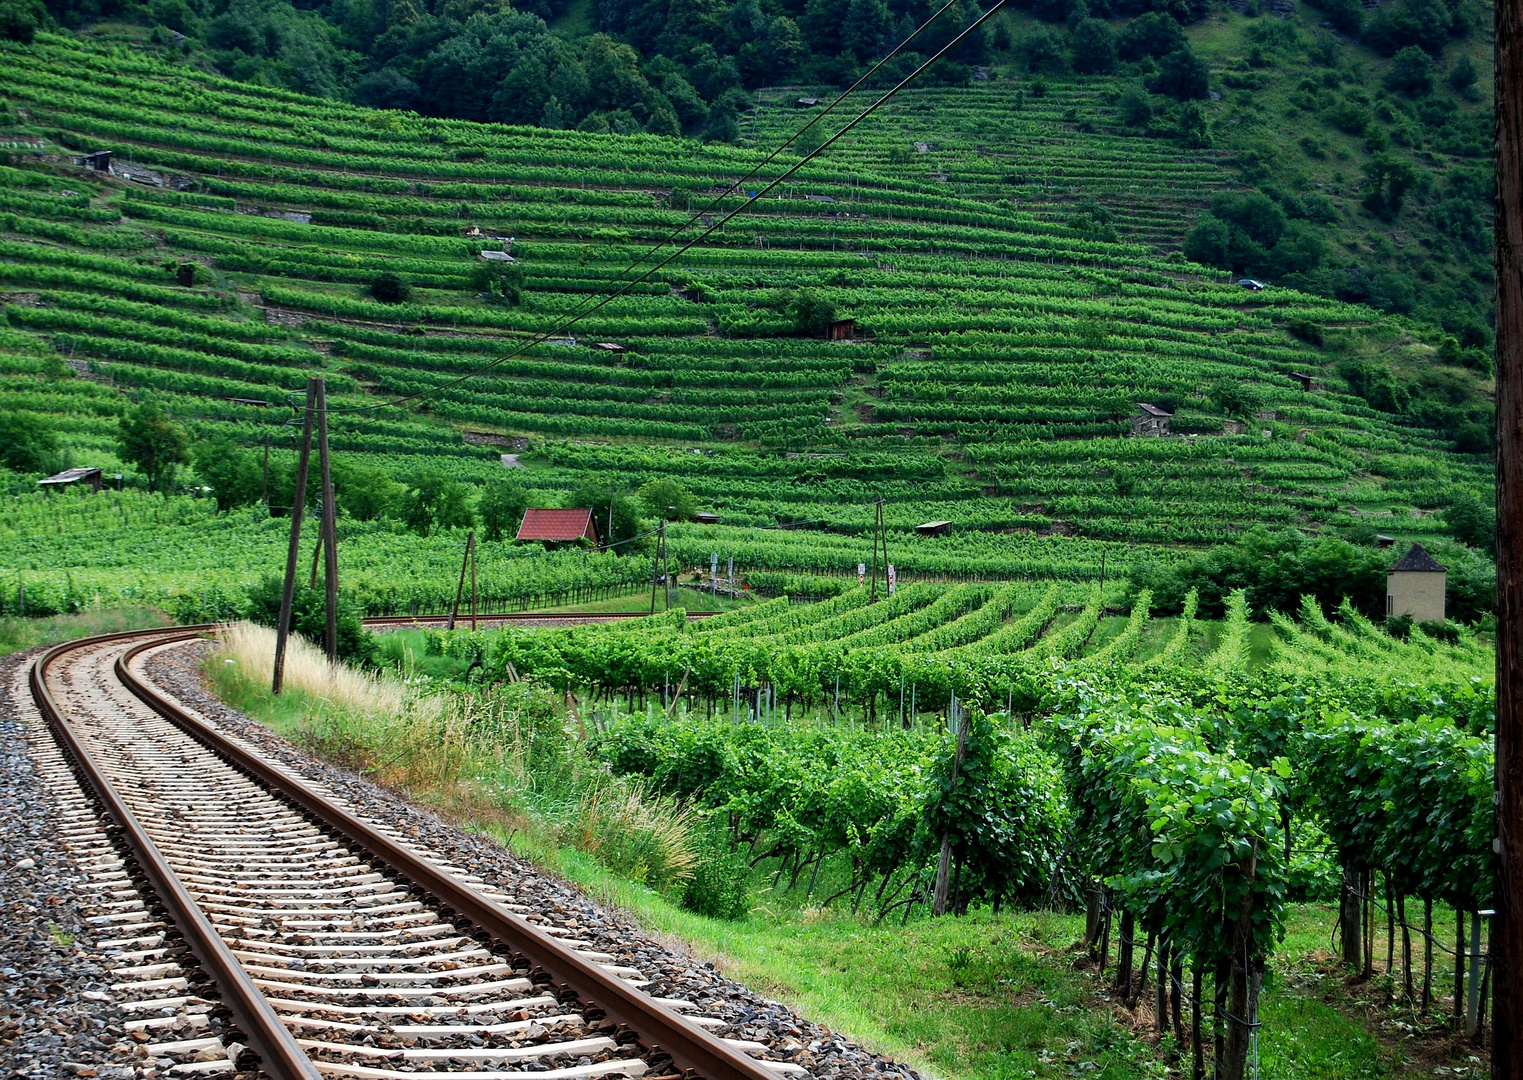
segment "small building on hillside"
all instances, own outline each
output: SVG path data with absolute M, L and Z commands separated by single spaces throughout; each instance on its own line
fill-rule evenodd
M 1310 374 L 1293 372 L 1288 376 L 1296 381 L 1302 390 L 1308 392 L 1324 388 L 1322 382 Z
M 851 340 L 855 335 L 855 319 L 848 318 L 831 321 L 827 329 L 827 338 L 832 341 Z
M 812 97 L 801 97 L 796 100 L 796 107 L 801 108 L 814 108 L 820 104 L 820 99 Z
M 1138 414 L 1132 418 L 1132 436 L 1165 436 L 1171 434 L 1169 425 L 1173 414 L 1149 403 L 1137 403 Z
M 531 541 L 543 543 L 548 547 L 557 545 L 587 543 L 594 547 L 600 545 L 592 509 L 565 509 L 528 508 L 515 538 L 519 541 Z
M 1387 617 L 1410 616 L 1415 622 L 1441 622 L 1445 619 L 1446 567 L 1439 563 L 1419 544 L 1414 543 L 1405 555 L 1390 567 L 1388 573 Z
M 111 165 L 112 151 L 103 150 L 87 153 L 75 159 L 76 163 L 94 171 L 111 172 Z
M 615 354 L 622 354 L 628 351 L 624 345 L 612 342 L 596 342 L 594 347 L 603 351 Z
M 700 524 L 712 525 L 716 525 L 720 524 L 722 519 L 719 515 L 712 512 L 701 511 L 694 514 L 694 521 Z
M 951 527 L 953 522 L 944 520 L 936 520 L 920 524 L 915 527 L 916 534 L 927 537 L 946 535 Z
M 89 486 L 93 492 L 99 492 L 102 482 L 102 470 L 97 467 L 79 467 L 69 469 L 39 481 L 39 486 L 49 493 L 57 489 L 83 484 Z

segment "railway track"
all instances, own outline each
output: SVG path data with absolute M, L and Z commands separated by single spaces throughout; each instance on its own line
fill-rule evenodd
M 609 1076 L 773 1080 L 805 1073 L 799 1065 L 758 1059 L 765 1045 L 711 1034 L 724 1021 L 699 1015 L 693 1003 L 645 995 L 643 974 L 541 913 L 355 809 L 340 794 L 266 756 L 255 745 L 223 733 L 155 687 L 143 671 L 155 653 L 183 645 L 205 627 L 114 634 L 60 645 L 42 654 L 27 672 L 31 694 L 53 736 L 38 757 L 60 799 L 64 826 L 82 851 L 109 930 L 99 944 L 120 981 L 114 988 L 146 1052 L 175 1076 L 257 1071 L 272 1080 L 445 1076 L 458 1080 L 519 1075 L 564 1080 Z

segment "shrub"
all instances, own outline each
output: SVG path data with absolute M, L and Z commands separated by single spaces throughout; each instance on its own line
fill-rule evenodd
M 376 654 L 376 639 L 362 626 L 360 606 L 349 593 L 340 591 L 337 612 L 337 649 L 339 658 L 356 663 L 372 663 Z M 326 604 L 324 590 L 309 588 L 298 579 L 293 594 L 293 604 L 290 630 L 321 648 L 326 624 Z M 264 577 L 249 590 L 249 617 L 254 622 L 267 627 L 278 627 L 283 582 L 281 577 L 273 574 Z
M 45 472 L 53 462 L 60 446 L 56 434 L 35 415 L 13 411 L 0 412 L 0 462 L 7 468 L 20 472 Z
M 375 299 L 384 303 L 397 303 L 404 302 L 410 297 L 411 289 L 403 279 L 394 273 L 388 272 L 376 276 L 368 289 Z
M 811 290 L 802 289 L 793 293 L 787 302 L 785 311 L 796 333 L 808 336 L 823 336 L 836 317 L 836 306 Z
M 735 849 L 720 826 L 711 824 L 698 833 L 699 852 L 691 876 L 682 887 L 680 902 L 684 909 L 706 917 L 731 920 L 744 918 L 750 908 L 749 868 L 743 854 Z

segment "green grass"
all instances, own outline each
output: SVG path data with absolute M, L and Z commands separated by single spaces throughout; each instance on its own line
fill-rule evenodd
M 13 616 L 0 616 L 0 655 L 58 642 L 103 634 L 170 625 L 173 620 L 157 609 L 150 607 L 127 606 L 95 608 L 76 613 L 36 618 Z

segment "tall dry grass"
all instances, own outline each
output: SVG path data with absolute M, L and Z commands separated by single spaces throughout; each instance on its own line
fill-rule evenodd
M 209 671 L 222 696 L 255 715 L 299 707 L 294 739 L 320 756 L 360 771 L 379 784 L 429 804 L 453 819 L 498 825 L 583 851 L 610 869 L 662 889 L 677 887 L 691 876 L 698 859 L 698 841 L 690 813 L 670 799 L 654 795 L 637 783 L 616 777 L 586 755 L 555 694 L 533 683 L 521 683 L 484 692 L 422 688 L 389 672 L 364 672 L 329 660 L 316 646 L 294 635 L 288 641 L 282 699 L 269 694 L 276 634 L 270 629 L 242 621 L 220 627 Z

